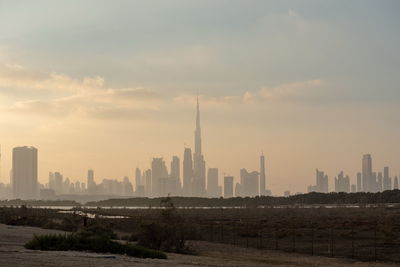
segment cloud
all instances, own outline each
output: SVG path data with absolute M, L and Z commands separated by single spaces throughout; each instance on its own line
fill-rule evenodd
M 322 89 L 325 84 L 323 80 L 318 79 L 314 80 L 310 80 L 298 82 L 287 83 L 273 87 L 265 87 L 253 92 L 247 91 L 239 95 L 217 96 L 217 97 L 202 95 L 199 96 L 202 104 L 210 106 L 215 106 L 237 104 L 251 104 L 263 102 L 272 102 L 276 103 L 280 102 L 289 101 L 299 102 L 304 100 L 317 94 L 320 89 Z M 184 95 L 175 96 L 174 101 L 178 103 L 186 103 L 195 104 L 197 95 Z
M 151 112 L 159 109 L 160 99 L 160 95 L 152 90 L 144 88 L 110 88 L 106 87 L 104 78 L 99 76 L 77 79 L 65 74 L 52 72 L 51 73 L 35 72 L 27 69 L 22 66 L 13 64 L 8 64 L 0 69 L 0 95 L 14 96 L 16 100 L 5 109 L 11 112 L 22 114 L 61 117 L 70 115 L 77 116 L 87 116 L 97 118 L 125 118 L 134 117 L 140 115 L 143 117 L 145 112 Z

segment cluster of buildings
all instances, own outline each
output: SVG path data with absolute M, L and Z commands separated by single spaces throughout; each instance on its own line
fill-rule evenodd
M 395 178 L 390 177 L 389 167 L 384 167 L 382 171 L 378 172 L 374 172 L 372 166 L 372 158 L 370 154 L 365 154 L 367 155 L 363 155 L 362 162 L 362 172 L 357 173 L 356 180 L 352 185 L 350 179 L 348 175 L 344 175 L 342 170 L 334 179 L 334 190 L 330 191 L 339 192 L 381 192 L 386 190 L 399 189 L 399 181 L 397 176 L 393 177 Z M 321 171 L 320 172 L 317 168 L 316 173 L 316 184 L 308 186 L 308 192 L 318 192 L 325 193 L 329 192 L 328 180 L 328 175 Z
M 135 174 L 135 187 L 127 176 L 121 181 L 114 179 L 103 179 L 100 183 L 96 183 L 95 175 L 93 170 L 88 170 L 86 182 L 71 182 L 69 178 L 64 176 L 59 172 L 50 172 L 47 185 L 38 184 L 37 162 L 37 149 L 33 147 L 18 147 L 13 149 L 13 166 L 10 174 L 11 178 L 10 185 L 0 184 L 0 198 L 37 199 L 56 199 L 68 195 L 93 195 L 137 197 L 160 197 L 170 195 L 192 197 L 232 197 L 236 196 L 251 197 L 263 195 L 270 195 L 270 191 L 266 190 L 266 172 L 264 155 L 260 155 L 260 171 L 249 171 L 241 168 L 240 175 L 240 182 L 234 184 L 234 176 L 223 176 L 223 186 L 219 182 L 219 168 L 207 168 L 202 149 L 199 102 L 197 98 L 196 123 L 194 135 L 194 152 L 188 146 L 184 149 L 182 165 L 179 156 L 173 156 L 168 169 L 164 158 L 153 158 L 150 168 L 144 170 L 136 169 Z

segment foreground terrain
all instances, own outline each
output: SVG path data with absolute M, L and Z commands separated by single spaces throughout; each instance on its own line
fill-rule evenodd
M 394 264 L 357 262 L 352 260 L 346 259 L 324 257 L 314 256 L 315 257 L 292 253 L 279 252 L 267 250 L 247 249 L 224 244 L 218 244 L 201 241 L 191 242 L 190 246 L 199 254 L 194 256 L 188 255 L 168 254 L 168 260 L 145 259 L 139 259 L 125 256 L 100 254 L 68 251 L 53 252 L 47 251 L 34 251 L 26 250 L 23 246 L 26 242 L 32 238 L 34 234 L 61 233 L 63 232 L 30 227 L 10 226 L 0 224 L 0 266 L 10 266 L 17 267 L 24 266 L 37 267 L 55 266 L 59 267 L 74 266 L 94 266 L 98 267 L 113 266 L 223 266 L 329 266 L 395 266 Z

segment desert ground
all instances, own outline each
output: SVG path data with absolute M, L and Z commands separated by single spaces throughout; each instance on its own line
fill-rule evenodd
M 141 259 L 118 255 L 102 254 L 68 251 L 32 251 L 25 249 L 23 245 L 32 238 L 34 234 L 63 233 L 59 231 L 30 227 L 11 226 L 0 224 L 0 266 L 5 266 L 20 267 L 24 266 L 35 267 L 42 267 L 55 266 L 59 267 L 76 266 L 89 266 L 102 267 L 111 266 L 115 267 L 132 266 L 355 266 L 396 266 L 396 264 L 376 262 L 362 262 L 346 259 L 304 255 L 292 253 L 287 253 L 268 250 L 247 249 L 224 244 L 218 244 L 200 241 L 190 242 L 190 247 L 197 252 L 197 255 L 184 255 L 168 253 L 168 260 L 150 259 Z

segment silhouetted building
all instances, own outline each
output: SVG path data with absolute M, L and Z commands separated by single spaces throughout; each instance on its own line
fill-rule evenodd
M 357 188 L 355 184 L 351 184 L 351 193 L 356 193 L 357 192 Z
M 362 175 L 359 171 L 359 173 L 357 173 L 357 192 L 361 192 L 363 191 L 362 186 Z
M 251 197 L 258 196 L 259 194 L 259 186 L 258 184 L 259 180 L 259 176 L 258 172 L 254 171 L 253 172 L 249 172 L 248 173 L 246 169 L 241 169 L 240 172 L 241 195 L 241 196 L 246 197 Z
M 173 156 L 171 163 L 171 172 L 170 176 L 171 182 L 170 180 L 169 185 L 170 189 L 169 190 L 172 195 L 180 195 L 181 193 L 181 189 L 180 170 L 180 161 L 179 157 L 175 156 Z
M 135 183 L 136 187 L 135 191 L 138 191 L 138 187 L 141 186 L 141 170 L 138 168 L 136 168 L 135 173 Z
M 38 196 L 38 181 L 37 176 L 38 172 L 37 153 L 37 149 L 33 147 L 26 147 L 17 147 L 13 149 L 12 172 L 12 180 L 13 194 L 14 198 L 25 199 L 36 199 Z
M 377 178 L 377 192 L 379 192 L 383 191 L 383 177 L 382 172 L 379 172 Z
M 217 197 L 219 196 L 218 191 L 218 168 L 210 168 L 208 169 L 207 178 L 207 195 L 210 197 Z
M 328 176 L 323 173 L 325 172 L 322 172 L 317 169 L 316 170 L 316 185 L 312 186 L 311 184 L 308 188 L 308 192 L 313 192 L 328 193 L 329 188 L 328 183 Z
M 233 196 L 233 183 L 234 177 L 230 176 L 225 176 L 224 179 L 224 198 L 232 198 Z
M 346 192 L 346 193 L 350 192 L 350 180 L 349 176 L 344 177 L 343 170 L 342 173 L 341 171 L 337 177 L 335 177 L 335 192 Z
M 373 186 L 374 182 L 373 184 L 372 165 L 372 159 L 370 154 L 365 154 L 367 155 L 363 155 L 362 164 L 362 179 L 363 191 L 366 192 L 372 192 Z
M 147 197 L 151 197 L 152 193 L 152 187 L 151 182 L 152 180 L 151 169 L 149 169 L 145 171 L 145 194 Z
M 263 195 L 267 195 L 266 190 L 266 181 L 265 164 L 265 158 L 263 154 L 260 157 L 260 172 L 259 179 L 260 193 L 258 193 L 262 196 Z
M 395 176 L 393 185 L 393 189 L 399 189 L 399 183 L 398 178 L 399 177 Z
M 196 127 L 195 130 L 195 150 L 193 156 L 193 170 L 192 193 L 193 196 L 202 197 L 206 196 L 206 189 L 205 185 L 206 177 L 206 166 L 203 154 L 202 153 L 202 141 L 201 136 L 200 117 L 199 100 L 197 97 Z
M 87 175 L 87 190 L 89 194 L 93 194 L 95 192 L 96 184 L 94 178 L 94 171 L 91 169 L 89 169 Z
M 389 167 L 384 167 L 383 185 L 383 190 L 392 190 L 392 183 L 391 179 L 389 175 Z
M 183 195 L 185 196 L 189 196 L 191 195 L 191 191 L 193 176 L 193 165 L 191 149 L 189 148 L 185 148 L 184 152 L 183 169 Z
M 165 179 L 168 179 L 168 175 L 166 167 L 163 158 L 153 158 L 152 165 L 152 196 L 155 197 L 166 196 L 166 192 L 167 192 Z

